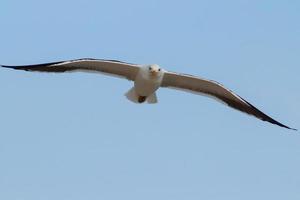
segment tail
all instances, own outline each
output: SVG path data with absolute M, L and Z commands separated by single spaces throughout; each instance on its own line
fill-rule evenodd
M 156 93 L 154 93 L 147 97 L 143 96 L 139 96 L 136 92 L 134 87 L 132 87 L 126 94 L 125 92 L 125 97 L 126 95 L 127 99 L 135 103 L 138 103 L 139 104 L 144 102 L 147 101 L 147 103 L 152 104 L 157 103 L 157 100 Z
M 134 87 L 132 87 L 126 94 L 125 92 L 125 96 L 127 97 L 127 99 L 135 103 L 139 103 L 139 97 L 136 93 Z
M 154 91 L 154 93 L 147 97 L 147 103 L 152 104 L 158 103 L 156 94 Z

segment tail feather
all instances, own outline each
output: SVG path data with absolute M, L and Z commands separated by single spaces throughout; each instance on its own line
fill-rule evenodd
M 126 98 L 132 102 L 139 104 L 145 102 L 145 101 L 150 104 L 154 104 L 158 102 L 157 99 L 156 93 L 154 93 L 147 97 L 141 96 L 139 96 L 136 92 L 134 87 L 132 87 L 129 91 L 125 93 Z
M 158 102 L 157 97 L 155 91 L 154 93 L 147 97 L 147 103 L 152 104 L 154 104 Z
M 135 103 L 139 103 L 138 98 L 139 98 L 135 91 L 134 87 L 132 87 L 126 94 L 125 92 L 125 97 L 126 95 L 127 99 Z

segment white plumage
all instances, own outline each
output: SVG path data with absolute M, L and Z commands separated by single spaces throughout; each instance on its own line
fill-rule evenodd
M 134 82 L 133 86 L 125 95 L 129 100 L 135 103 L 141 103 L 145 102 L 152 103 L 157 103 L 157 98 L 156 91 L 161 87 L 167 87 L 210 96 L 223 102 L 233 108 L 261 119 L 285 128 L 293 129 L 275 120 L 262 112 L 245 100 L 217 82 L 190 75 L 171 72 L 162 69 L 157 65 L 140 65 L 127 63 L 114 60 L 87 59 L 81 59 L 49 63 L 33 65 L 17 66 L 7 66 L 3 65 L 2 67 L 11 68 L 19 70 L 49 72 L 83 71 L 92 72 L 98 72 L 124 78 Z

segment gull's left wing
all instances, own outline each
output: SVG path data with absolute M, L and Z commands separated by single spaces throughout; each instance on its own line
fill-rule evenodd
M 258 118 L 264 121 L 267 121 L 271 123 L 288 129 L 293 129 L 289 127 L 277 121 L 265 114 L 261 111 L 252 105 L 244 99 L 234 93 L 219 83 L 214 81 L 208 80 L 190 75 L 176 73 L 166 71 L 164 75 L 161 87 L 168 87 L 176 89 L 183 90 L 190 92 L 209 96 L 217 99 L 223 102 L 229 106 L 242 112 L 249 114 Z
M 48 72 L 59 72 L 78 71 L 97 72 L 110 75 L 121 77 L 130 80 L 134 81 L 137 74 L 140 68 L 139 65 L 127 63 L 119 61 L 111 60 L 105 60 L 97 59 L 85 58 L 81 59 L 65 61 L 49 63 L 32 65 L 16 66 L 10 66 L 2 65 L 2 67 L 11 68 L 19 70 L 31 71 Z

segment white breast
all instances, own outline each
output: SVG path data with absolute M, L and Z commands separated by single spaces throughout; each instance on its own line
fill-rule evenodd
M 134 82 L 134 85 L 136 93 L 141 96 L 149 96 L 155 92 L 160 86 L 162 81 L 162 76 L 158 77 L 150 77 L 148 71 L 141 69 L 136 78 Z

